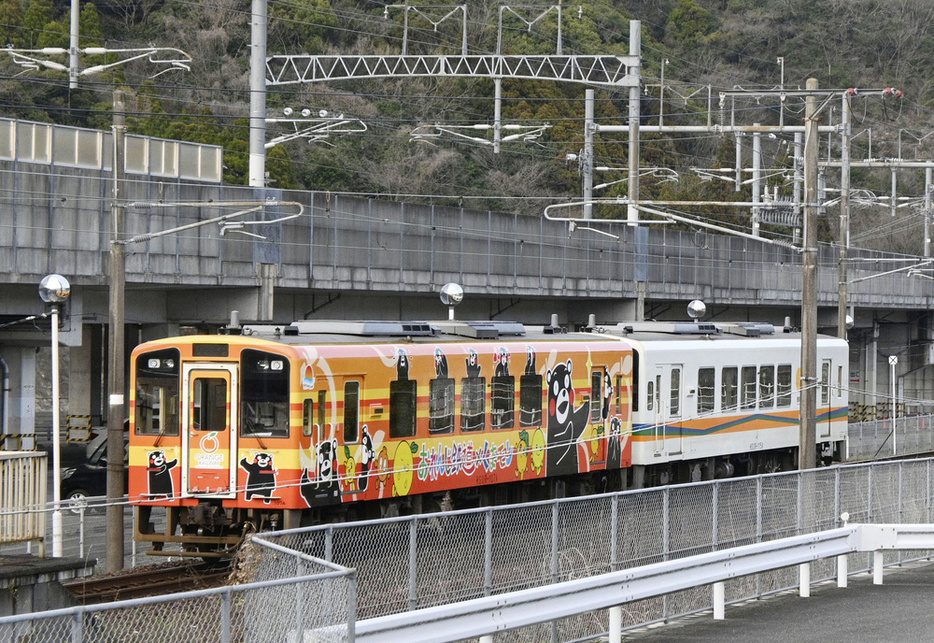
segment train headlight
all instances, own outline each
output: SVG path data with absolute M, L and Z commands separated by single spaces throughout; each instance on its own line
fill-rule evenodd
M 161 360 L 157 358 L 150 358 L 147 363 L 149 369 L 157 369 L 159 368 L 161 364 Z
M 284 367 L 284 362 L 281 360 L 272 360 L 270 363 L 270 369 L 274 371 L 282 371 Z

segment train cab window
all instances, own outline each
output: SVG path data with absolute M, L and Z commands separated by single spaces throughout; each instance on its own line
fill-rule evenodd
M 314 423 L 314 401 L 311 399 L 305 399 L 303 402 L 303 409 L 302 432 L 304 436 L 309 437 L 313 435 Z
M 791 405 L 792 391 L 792 369 L 791 365 L 778 365 L 777 370 L 776 400 L 778 407 L 787 407 Z
M 754 366 L 744 366 L 741 370 L 741 384 L 740 388 L 741 404 L 741 409 L 752 409 L 756 407 L 757 379 L 757 368 Z
M 681 390 L 681 369 L 678 367 L 673 367 L 670 372 L 669 405 L 669 412 L 671 416 L 679 416 L 681 412 L 680 410 Z
M 281 355 L 247 348 L 241 355 L 241 402 L 240 413 L 241 435 L 246 436 L 284 438 L 289 436 L 290 367 L 288 359 Z
M 451 433 L 454 429 L 455 403 L 455 382 L 453 378 L 436 378 L 429 381 L 429 432 L 434 433 Z
M 769 408 L 773 407 L 775 402 L 774 397 L 774 365 L 765 365 L 759 367 L 759 408 Z
M 820 395 L 821 399 L 820 403 L 823 407 L 830 403 L 830 385 L 831 365 L 830 361 L 823 361 L 821 372 L 821 382 Z
M 590 419 L 591 423 L 599 423 L 602 419 L 602 413 L 603 395 L 602 391 L 603 377 L 603 370 L 597 371 L 596 370 L 591 373 L 591 407 L 591 417 Z
M 417 382 L 413 380 L 395 380 L 390 383 L 390 407 L 389 412 L 390 438 L 398 438 L 410 437 L 415 436 L 417 412 Z
M 542 376 L 538 374 L 528 374 L 520 376 L 520 426 L 525 427 L 533 427 L 541 425 L 542 417 Z
M 360 381 L 346 381 L 344 385 L 344 401 L 343 405 L 344 413 L 343 424 L 344 422 L 343 436 L 344 443 L 353 443 L 359 441 L 359 415 Z
M 735 367 L 726 367 L 722 369 L 721 386 L 721 411 L 736 409 L 738 400 L 738 369 Z
M 482 377 L 471 377 L 461 379 L 461 430 L 466 432 L 483 430 L 484 426 L 486 378 Z
M 715 368 L 700 368 L 698 371 L 698 395 L 697 399 L 698 413 L 706 413 L 713 412 L 715 407 Z
M 140 354 L 136 360 L 135 379 L 135 432 L 139 435 L 156 435 L 179 436 L 180 386 L 179 372 L 180 356 L 178 349 L 172 348 Z
M 493 429 L 509 429 L 514 427 L 515 423 L 515 378 L 511 376 L 501 376 L 493 376 L 491 383 L 491 424 Z

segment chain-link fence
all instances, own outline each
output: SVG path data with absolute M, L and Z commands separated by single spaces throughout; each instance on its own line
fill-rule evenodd
M 219 588 L 85 607 L 79 607 L 0 618 L 0 641 L 7 643 L 64 642 L 79 643 L 109 643 L 117 641 L 146 641 L 152 643 L 204 643 L 289 642 L 343 643 L 352 640 L 355 609 L 355 572 L 256 538 L 245 553 L 235 579 L 238 583 Z
M 353 634 L 353 621 L 554 583 L 839 526 L 844 511 L 852 523 L 931 523 L 934 509 L 934 459 L 850 465 L 502 507 L 495 507 L 266 533 L 256 538 L 243 555 L 235 581 L 244 585 L 164 597 L 0 619 L 0 642 L 145 640 L 266 641 L 344 640 Z M 711 608 L 711 590 L 701 587 L 624 605 L 624 626 L 634 627 Z M 592 613 L 497 636 L 496 641 L 587 641 L 608 631 L 607 613 Z M 793 568 L 739 579 L 726 583 L 726 601 L 739 601 L 797 587 L 797 571 Z M 813 562 L 811 576 L 815 582 L 835 577 L 835 560 Z M 852 554 L 847 562 L 852 574 L 871 569 L 869 554 Z M 889 552 L 885 561 L 892 563 L 928 555 L 915 552 Z M 338 570 L 357 570 L 319 574 L 328 563 Z
M 861 460 L 921 453 L 929 453 L 934 451 L 934 415 L 910 415 L 905 417 L 888 418 L 862 422 L 850 422 L 848 426 L 848 460 Z
M 92 566 L 92 561 L 97 561 L 98 570 L 102 570 L 106 561 L 107 534 L 106 497 L 88 497 L 87 502 L 79 505 L 62 502 L 62 557 L 83 558 Z M 125 541 L 124 567 L 132 567 L 157 562 L 153 557 L 145 555 L 149 548 L 148 543 L 136 543 L 133 539 L 133 510 L 125 498 L 120 501 L 123 508 L 123 517 Z M 52 519 L 54 504 L 48 503 L 33 511 L 45 521 L 45 554 L 50 557 L 52 550 Z M 36 543 L 14 543 L 0 545 L 0 554 L 30 553 L 38 555 L 40 549 Z M 164 526 L 164 515 L 157 515 L 152 518 L 158 530 Z M 174 548 L 180 551 L 180 544 L 171 543 L 165 548 L 170 551 Z M 2 508 L 0 515 L 9 509 Z
M 614 571 L 740 545 L 833 528 L 841 524 L 840 516 L 846 511 L 852 523 L 926 523 L 931 521 L 934 460 L 917 460 L 836 467 L 529 504 L 356 523 L 348 523 L 265 534 L 270 541 L 358 570 L 358 619 L 458 601 Z M 624 625 L 633 627 L 711 608 L 710 588 L 698 588 L 624 606 Z M 607 614 L 591 614 L 506 634 L 496 640 L 561 641 L 586 640 L 608 631 Z M 727 601 L 740 601 L 798 586 L 797 569 L 791 568 L 727 582 Z M 835 577 L 835 560 L 822 560 L 812 564 L 812 578 L 817 581 Z M 853 554 L 848 562 L 851 573 L 870 569 L 871 561 L 867 554 Z M 918 557 L 915 552 L 888 553 L 888 562 Z

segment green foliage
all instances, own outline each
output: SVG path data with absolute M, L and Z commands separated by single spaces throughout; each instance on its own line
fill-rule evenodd
M 716 27 L 716 22 L 712 14 L 692 0 L 678 0 L 676 7 L 672 10 L 666 25 L 666 35 L 682 46 L 689 46 L 701 44 L 704 40 Z

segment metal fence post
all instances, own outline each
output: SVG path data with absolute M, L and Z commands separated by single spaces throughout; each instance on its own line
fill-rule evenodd
M 409 609 L 413 610 L 417 608 L 417 569 L 416 565 L 417 555 L 417 518 L 410 519 L 409 538 Z
M 558 560 L 559 556 L 558 552 L 559 546 L 558 532 L 559 526 L 559 513 L 558 502 L 556 499 L 552 504 L 551 539 L 551 562 L 552 582 L 558 582 Z
M 662 492 L 663 504 L 663 508 L 662 512 L 663 516 L 663 560 L 669 560 L 670 556 L 670 487 L 665 487 Z M 669 595 L 667 594 L 663 597 L 662 616 L 664 619 L 668 619 L 669 603 Z
M 85 610 L 77 610 L 74 616 L 74 619 L 72 623 L 71 634 L 72 643 L 83 643 L 84 639 L 83 624 L 84 622 Z
M 797 517 L 796 534 L 803 534 L 803 501 L 804 479 L 804 471 L 799 471 L 797 477 Z
M 325 532 L 325 540 L 324 559 L 330 562 L 334 562 L 333 559 L 333 548 L 334 528 L 331 524 Z
M 711 544 L 710 551 L 716 551 L 718 543 L 718 526 L 719 504 L 719 481 L 714 480 L 712 491 L 712 507 L 711 505 L 712 521 Z
M 221 602 L 220 637 L 221 643 L 230 643 L 232 639 L 231 626 L 231 613 L 232 593 L 229 589 L 221 595 Z
M 492 558 L 493 539 L 492 526 L 493 512 L 492 508 L 488 508 L 485 513 L 484 559 L 484 594 L 488 596 L 491 595 L 493 589 L 492 572 L 493 563 Z
M 611 510 L 610 567 L 610 571 L 616 571 L 619 563 L 618 552 L 618 524 L 619 502 L 619 494 L 614 494 L 611 499 Z

